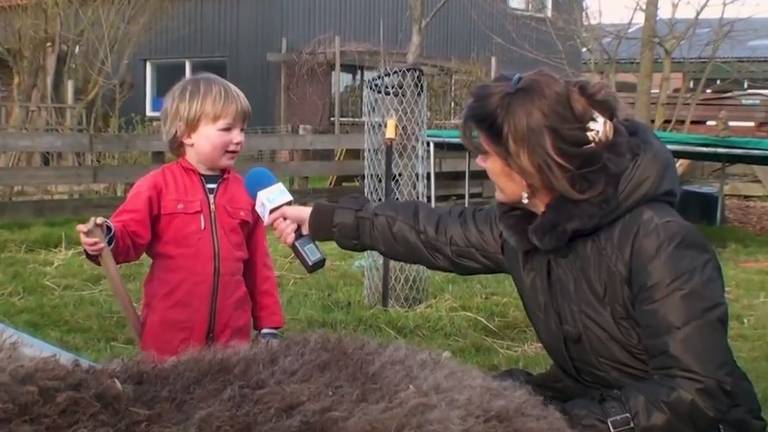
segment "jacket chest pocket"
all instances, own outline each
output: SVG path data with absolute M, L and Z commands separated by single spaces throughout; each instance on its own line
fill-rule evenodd
M 161 202 L 161 235 L 166 241 L 181 245 L 194 245 L 200 241 L 205 225 L 205 217 L 202 210 L 202 206 L 199 200 L 174 199 L 168 199 Z
M 237 259 L 246 259 L 248 255 L 247 238 L 251 231 L 254 220 L 251 208 L 234 205 L 224 205 L 224 210 L 220 226 L 232 251 Z

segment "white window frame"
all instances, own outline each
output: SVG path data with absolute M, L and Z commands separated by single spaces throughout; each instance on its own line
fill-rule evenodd
M 161 112 L 152 110 L 152 92 L 155 82 L 155 77 L 153 72 L 153 65 L 164 63 L 174 62 L 175 63 L 184 61 L 185 67 L 185 78 L 192 76 L 192 63 L 198 61 L 221 60 L 228 66 L 226 58 L 218 57 L 202 57 L 200 58 L 178 58 L 156 59 L 149 59 L 145 60 L 145 112 L 148 117 L 159 117 Z
M 553 0 L 525 0 L 526 6 L 522 9 L 518 7 L 512 5 L 509 0 L 505 0 L 504 2 L 506 6 L 510 8 L 514 12 L 519 14 L 545 17 L 552 17 L 552 12 Z M 534 12 L 532 10 L 532 1 L 543 1 L 545 5 L 546 9 L 546 13 Z

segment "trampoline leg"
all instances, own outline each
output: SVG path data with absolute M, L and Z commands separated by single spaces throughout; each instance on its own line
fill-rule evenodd
M 721 166 L 721 173 L 718 192 L 718 202 L 716 220 L 716 226 L 720 226 L 722 222 L 722 218 L 724 207 L 724 192 L 726 177 L 726 163 L 722 161 Z
M 430 154 L 430 191 L 431 205 L 434 209 L 436 201 L 436 194 L 435 189 L 436 191 L 435 180 L 436 175 L 435 172 L 435 146 L 433 141 L 429 141 L 430 150 L 429 148 Z
M 469 184 L 470 178 L 469 180 L 470 174 L 470 153 L 466 151 L 465 156 L 465 207 L 469 207 Z

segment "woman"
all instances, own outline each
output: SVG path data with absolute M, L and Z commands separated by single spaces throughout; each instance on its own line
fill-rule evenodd
M 317 240 L 334 240 L 343 248 L 356 251 L 375 250 L 392 259 L 464 275 L 498 273 L 511 274 L 532 325 L 554 364 L 547 372 L 536 375 L 513 369 L 498 376 L 525 382 L 546 399 L 558 404 L 576 429 L 584 431 L 764 431 L 766 427 L 753 386 L 734 359 L 727 337 L 727 310 L 722 273 L 716 255 L 704 237 L 674 211 L 679 182 L 671 154 L 646 125 L 618 117 L 616 97 L 603 84 L 563 81 L 542 70 L 525 75 L 503 76 L 476 88 L 466 109 L 462 125 L 464 141 L 495 186 L 496 205 L 483 208 L 433 208 L 418 202 L 388 202 L 374 205 L 362 198 L 348 198 L 334 204 L 282 208 L 270 220 L 283 242 L 291 245 L 298 225 Z

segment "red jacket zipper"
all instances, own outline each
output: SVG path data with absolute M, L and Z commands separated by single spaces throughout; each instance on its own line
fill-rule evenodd
M 208 194 L 207 187 L 204 180 L 201 178 L 202 183 L 205 195 L 208 199 L 209 203 L 210 227 L 212 235 L 214 260 L 212 294 L 210 304 L 209 317 L 206 334 L 206 345 L 212 345 L 215 341 L 215 329 L 216 313 L 218 297 L 220 271 L 219 267 L 220 256 L 215 209 L 215 197 L 220 185 L 221 179 L 219 180 L 212 196 Z

